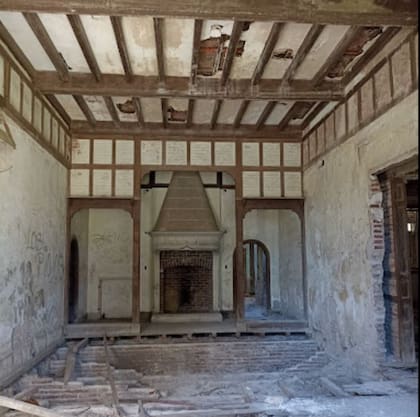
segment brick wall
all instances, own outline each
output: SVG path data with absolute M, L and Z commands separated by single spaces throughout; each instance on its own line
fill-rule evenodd
M 160 299 L 162 312 L 179 313 L 208 312 L 212 310 L 212 270 L 213 256 L 211 251 L 162 251 L 160 255 L 160 284 L 161 288 Z

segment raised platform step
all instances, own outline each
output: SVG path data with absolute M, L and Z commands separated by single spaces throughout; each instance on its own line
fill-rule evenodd
M 188 313 L 180 314 L 158 313 L 153 313 L 151 317 L 151 323 L 207 323 L 221 323 L 223 320 L 222 314 L 219 312 L 213 312 L 209 313 Z

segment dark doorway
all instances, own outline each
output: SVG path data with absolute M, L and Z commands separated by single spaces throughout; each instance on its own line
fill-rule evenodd
M 69 323 L 76 321 L 77 317 L 78 302 L 79 282 L 79 249 L 77 239 L 73 238 L 70 245 L 69 273 Z
M 267 247 L 261 242 L 257 240 L 246 240 L 244 243 L 244 261 L 246 282 L 245 287 L 245 318 L 256 318 L 267 315 L 270 309 L 270 266 L 269 253 Z

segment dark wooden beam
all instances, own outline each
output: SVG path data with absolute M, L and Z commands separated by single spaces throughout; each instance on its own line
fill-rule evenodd
M 76 15 L 68 15 L 67 17 L 84 56 L 91 71 L 97 81 L 101 81 L 101 72 L 94 53 L 82 23 L 80 16 Z
M 54 95 L 48 95 L 44 96 L 46 97 L 53 107 L 62 118 L 68 126 L 70 125 L 71 121 L 71 119 L 65 109 Z
M 167 100 L 166 98 L 162 98 L 161 101 L 162 119 L 163 127 L 166 129 L 168 126 L 168 105 Z
M 212 130 L 216 127 L 218 116 L 220 112 L 220 109 L 222 104 L 222 100 L 215 100 L 214 104 L 213 111 L 210 124 L 210 129 Z
M 236 51 L 243 29 L 244 21 L 235 21 L 232 30 L 231 37 L 230 35 L 229 43 L 224 62 L 221 76 L 220 80 L 220 84 L 223 88 L 225 86 L 229 77 Z
M 62 80 L 67 80 L 69 75 L 67 65 L 62 55 L 59 53 L 49 35 L 42 22 L 37 14 L 29 13 L 24 13 L 23 15 L 48 56 L 52 62 Z
M 269 60 L 272 55 L 273 50 L 276 44 L 283 24 L 278 22 L 274 22 L 272 26 L 268 37 L 265 43 L 264 48 L 259 58 L 259 60 L 253 74 L 251 81 L 252 85 L 257 85 L 259 82 L 264 72 L 265 67 Z
M 195 87 L 190 89 L 190 77 L 165 77 L 165 86 L 161 84 L 157 76 L 134 76 L 132 82 L 128 82 L 124 75 L 112 74 L 102 74 L 102 80 L 98 82 L 92 74 L 74 73 L 70 74 L 68 81 L 64 82 L 58 76 L 56 72 L 36 72 L 34 76 L 34 85 L 45 94 L 70 94 L 112 96 L 125 96 L 132 97 L 135 90 L 144 97 L 171 97 L 223 99 L 221 98 L 256 100 L 290 100 L 309 101 L 340 100 L 344 98 L 344 90 L 340 83 L 334 82 L 320 83 L 316 89 L 309 87 L 309 82 L 296 80 L 285 87 L 280 87 L 281 79 L 261 79 L 258 89 L 252 88 L 250 79 L 228 80 L 226 87 L 221 87 L 217 78 L 208 79 L 198 78 Z
M 134 104 L 138 121 L 139 125 L 143 127 L 144 127 L 144 120 L 141 103 L 139 98 L 137 97 L 133 97 L 132 99 Z
M 240 125 L 244 114 L 249 105 L 250 101 L 248 100 L 243 100 L 237 113 L 233 124 L 234 128 L 238 128 Z
M 401 1 L 390 1 L 364 0 L 361 7 L 361 2 L 337 1 L 322 1 L 312 2 L 309 8 L 307 0 L 264 0 L 254 1 L 232 0 L 228 2 L 224 0 L 215 0 L 202 2 L 198 5 L 196 0 L 150 0 L 146 1 L 130 0 L 30 0 L 0 0 L 0 10 L 9 10 L 25 12 L 36 12 L 70 14 L 109 15 L 111 10 L 113 15 L 138 15 L 178 17 L 189 17 L 205 19 L 233 19 L 249 21 L 259 20 L 272 21 L 288 21 L 308 23 L 360 25 L 416 25 L 418 20 L 417 13 L 418 6 L 417 0 Z
M 160 83 L 165 83 L 165 74 L 164 59 L 163 44 L 162 33 L 163 19 L 159 18 L 153 18 L 154 26 L 154 33 L 156 48 L 156 53 L 158 72 L 158 78 Z
M 351 26 L 347 31 L 343 37 L 318 71 L 315 75 L 311 81 L 312 86 L 316 86 L 323 81 L 330 68 L 334 66 L 337 62 L 343 55 L 347 48 L 360 33 L 364 29 L 359 26 Z
M 278 125 L 278 129 L 281 130 L 285 129 L 288 125 L 290 121 L 294 116 L 297 109 L 299 105 L 299 102 L 295 102 L 283 118 L 279 123 Z
M 111 97 L 107 96 L 103 96 L 104 100 L 109 113 L 112 119 L 113 123 L 117 126 L 119 126 L 120 121 L 117 110 L 116 109 L 113 101 Z
M 129 56 L 124 34 L 122 26 L 122 17 L 118 16 L 111 16 L 111 21 L 115 37 L 117 44 L 120 57 L 125 73 L 127 79 L 130 83 L 133 77 L 133 73 Z
M 317 116 L 329 103 L 328 101 L 323 101 L 314 105 L 314 106 L 306 116 L 301 124 L 302 130 L 306 129 L 309 125 Z
M 84 96 L 78 95 L 73 95 L 73 97 L 76 102 L 81 110 L 84 114 L 87 120 L 88 121 L 86 125 L 92 127 L 96 126 L 96 120 L 92 112 L 83 97 Z
M 293 78 L 295 73 L 301 64 L 312 47 L 324 28 L 324 25 L 313 25 L 305 37 L 302 43 L 294 57 L 291 63 L 287 69 L 282 79 L 282 86 L 287 85 Z
M 198 66 L 199 55 L 201 35 L 202 32 L 203 20 L 199 19 L 195 19 L 194 24 L 194 29 L 193 46 L 191 66 L 191 85 L 195 85 L 196 81 Z
M 277 103 L 277 101 L 272 101 L 268 102 L 260 116 L 255 126 L 256 130 L 262 129 L 261 128 L 264 124 L 267 118 L 269 117 Z
M 189 128 L 192 126 L 194 109 L 195 100 L 193 99 L 189 99 L 188 104 L 187 116 L 186 127 Z
M 96 121 L 95 126 L 91 126 L 88 122 L 80 121 L 72 121 L 71 126 L 72 134 L 81 137 L 93 137 L 97 138 L 104 137 L 120 137 L 125 136 L 130 137 L 134 136 L 149 139 L 161 139 L 166 137 L 181 138 L 216 138 L 230 140 L 245 138 L 257 139 L 262 138 L 273 138 L 277 140 L 286 139 L 284 140 L 300 141 L 302 136 L 302 132 L 300 128 L 296 127 L 290 128 L 280 131 L 277 126 L 264 126 L 257 132 L 253 126 L 236 129 L 231 125 L 217 124 L 213 130 L 209 125 L 194 125 L 190 128 L 186 128 L 186 124 L 171 124 L 170 128 L 166 129 L 162 127 L 162 123 L 146 123 L 144 128 L 140 127 L 138 123 L 134 122 L 125 122 L 121 121 L 118 129 L 111 121 Z
M 388 43 L 401 29 L 401 27 L 387 27 L 384 31 L 369 48 L 357 61 L 351 68 L 348 72 L 346 72 L 342 80 L 342 84 L 346 85 L 355 78 L 355 77 Z
M 23 68 L 31 77 L 36 72 L 32 64 L 15 41 L 1 21 L 0 22 L 0 38 L 8 48 Z

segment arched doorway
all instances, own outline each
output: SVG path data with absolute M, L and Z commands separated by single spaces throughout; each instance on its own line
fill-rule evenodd
M 257 318 L 266 315 L 270 309 L 270 263 L 269 252 L 267 248 L 261 241 L 251 239 L 245 240 L 243 245 L 244 251 L 244 262 L 246 283 L 245 284 L 245 318 Z
M 77 317 L 78 302 L 79 284 L 79 249 L 77 239 L 73 238 L 70 245 L 69 275 L 69 321 L 70 323 L 75 321 Z

